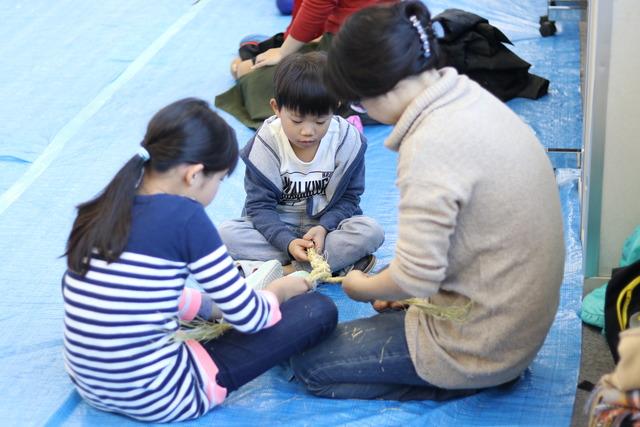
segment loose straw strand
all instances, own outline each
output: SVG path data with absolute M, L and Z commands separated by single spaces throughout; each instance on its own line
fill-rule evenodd
M 191 321 L 180 321 L 181 328 L 173 335 L 173 340 L 177 342 L 183 342 L 189 340 L 195 340 L 201 342 L 205 342 L 213 340 L 219 337 L 229 330 L 233 328 L 229 323 L 220 323 L 197 318 Z
M 400 301 L 402 304 L 414 306 L 416 307 L 426 314 L 438 319 L 452 321 L 458 323 L 462 323 L 466 322 L 469 313 L 472 306 L 471 300 L 462 306 L 453 305 L 451 306 L 444 306 L 432 304 L 427 299 L 419 298 L 411 298 Z

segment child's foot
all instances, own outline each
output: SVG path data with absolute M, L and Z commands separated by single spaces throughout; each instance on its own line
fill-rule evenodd
M 251 60 L 243 60 L 239 58 L 235 58 L 232 62 L 230 66 L 230 72 L 234 79 L 237 80 L 247 74 L 252 72 L 252 68 L 253 64 Z
M 271 282 L 283 276 L 283 271 L 282 266 L 278 260 L 271 260 L 266 262 L 256 261 L 238 261 L 239 266 L 244 270 L 247 283 L 253 290 L 260 290 L 265 288 Z
M 231 62 L 230 68 L 230 72 L 233 78 L 236 80 L 239 78 L 238 75 L 238 67 L 241 62 L 242 62 L 241 58 L 237 57 Z

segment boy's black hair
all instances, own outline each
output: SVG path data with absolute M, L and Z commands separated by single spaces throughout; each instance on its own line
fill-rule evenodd
M 332 114 L 337 108 L 339 104 L 337 99 L 328 90 L 323 81 L 323 74 L 327 61 L 327 55 L 322 52 L 311 52 L 303 54 L 295 53 L 287 56 L 278 64 L 274 77 L 274 96 L 279 109 L 284 107 L 303 115 L 321 115 Z
M 402 79 L 440 66 L 440 55 L 428 8 L 420 1 L 402 1 L 391 5 L 387 4 L 368 7 L 357 12 L 349 17 L 333 40 L 328 55 L 328 64 L 325 71 L 325 79 L 328 89 L 342 101 L 356 101 L 381 95 L 390 91 Z M 431 54 L 425 58 L 425 51 L 417 29 L 410 19 L 412 15 L 416 17 L 426 34 Z

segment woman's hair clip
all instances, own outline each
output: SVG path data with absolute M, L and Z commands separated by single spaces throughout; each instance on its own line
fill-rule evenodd
M 427 35 L 425 30 L 416 15 L 411 15 L 409 19 L 416 30 L 417 31 L 422 44 L 423 49 L 425 58 L 429 58 L 431 54 L 430 47 Z
M 445 37 L 446 33 L 444 27 L 440 21 L 436 20 L 432 21 L 432 28 L 437 39 L 441 39 Z

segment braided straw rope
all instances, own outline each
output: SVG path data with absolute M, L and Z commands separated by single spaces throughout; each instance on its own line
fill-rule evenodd
M 196 319 L 190 322 L 181 322 L 181 326 L 187 327 L 179 330 L 174 336 L 174 340 L 181 342 L 191 339 L 204 342 L 212 340 L 217 338 L 233 327 L 226 323 L 219 323 L 200 319 Z M 447 320 L 460 323 L 464 323 L 467 319 L 470 310 L 472 306 L 471 300 L 463 306 L 441 306 L 430 303 L 427 299 L 421 298 L 409 298 L 398 302 L 404 305 L 415 306 L 423 312 L 428 315 L 441 320 Z M 316 252 L 315 248 L 309 248 L 307 253 L 312 269 L 309 276 L 304 279 L 313 289 L 317 283 L 341 283 L 345 277 L 332 277 L 331 268 L 324 257 Z
M 322 255 L 318 254 L 314 248 L 309 248 L 307 251 L 307 255 L 312 268 L 312 270 L 306 279 L 309 284 L 313 285 L 319 282 L 328 283 L 341 283 L 344 277 L 332 277 L 332 272 L 330 266 Z

